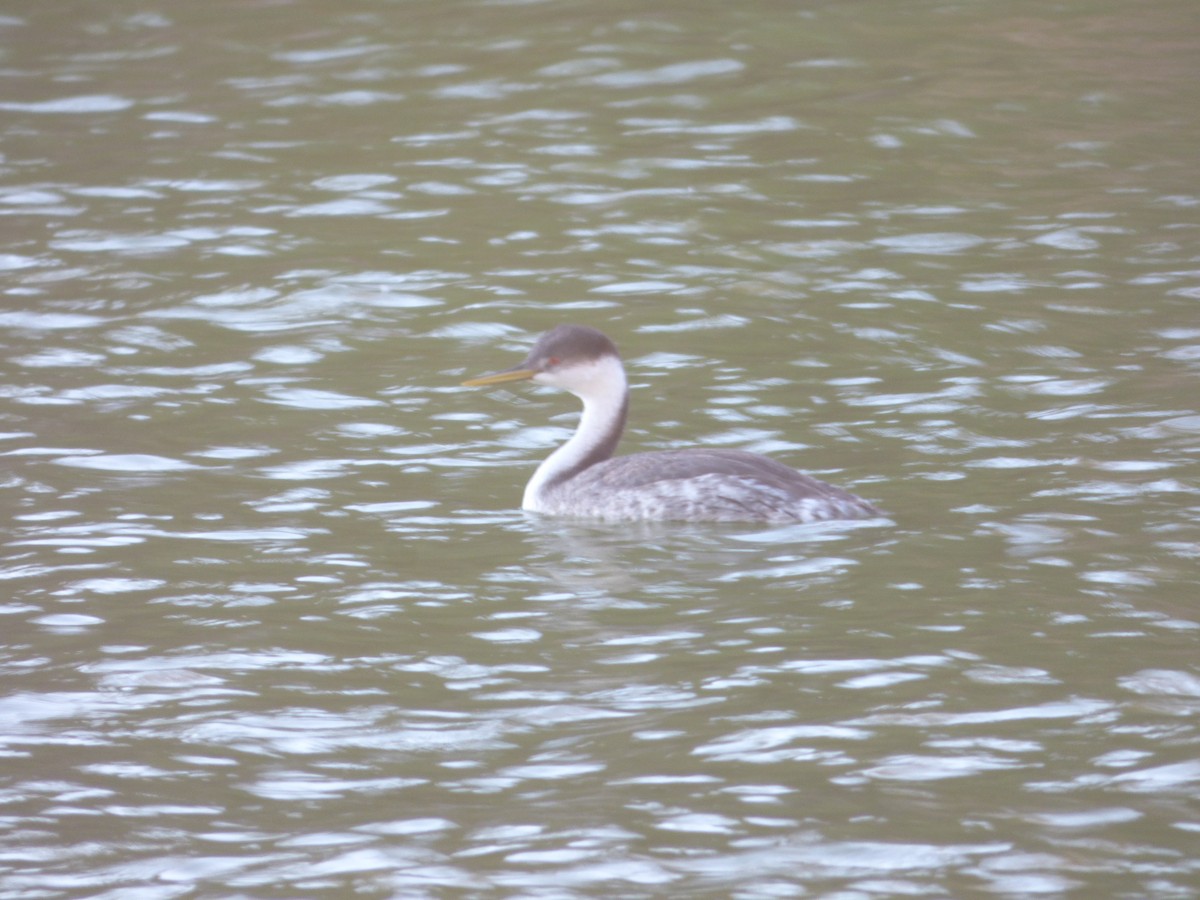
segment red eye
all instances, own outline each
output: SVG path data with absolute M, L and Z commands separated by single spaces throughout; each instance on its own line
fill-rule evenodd
M 560 360 L 558 357 L 550 357 L 547 362 L 548 367 L 554 367 L 560 364 Z

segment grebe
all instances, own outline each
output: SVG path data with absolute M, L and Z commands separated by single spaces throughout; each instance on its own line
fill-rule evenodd
M 523 362 L 514 368 L 464 381 L 463 386 L 481 386 L 523 380 L 565 389 L 583 400 L 583 413 L 574 435 L 540 464 L 525 488 L 522 505 L 527 510 L 553 515 L 612 520 L 676 520 L 733 522 L 806 523 L 822 520 L 867 518 L 882 514 L 868 501 L 761 455 L 739 450 L 695 448 L 612 457 L 626 424 L 629 394 L 622 361 L 613 342 L 597 329 L 575 325 L 560 325 L 542 335 Z

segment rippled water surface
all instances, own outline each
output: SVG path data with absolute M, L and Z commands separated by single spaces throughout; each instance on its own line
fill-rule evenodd
M 1200 889 L 1200 620 L 1196 588 L 1200 542 L 1200 168 L 1196 160 L 1200 27 L 1193 2 L 979 3 L 280 2 L 134 2 L 12 5 L 0 16 L 0 343 L 0 504 L 0 898 L 572 896 L 1195 896 Z M 575 401 L 538 390 L 468 391 L 462 378 L 515 363 L 536 333 L 565 320 L 602 327 L 622 346 L 635 390 L 627 450 L 722 445 L 766 452 L 879 502 L 890 519 L 825 527 L 606 526 L 537 519 L 514 509 L 534 464 L 569 433 Z

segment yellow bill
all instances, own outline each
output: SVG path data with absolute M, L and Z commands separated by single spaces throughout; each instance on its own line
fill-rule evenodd
M 537 370 L 517 368 L 477 377 L 462 382 L 461 386 L 483 386 L 530 379 L 538 374 Z

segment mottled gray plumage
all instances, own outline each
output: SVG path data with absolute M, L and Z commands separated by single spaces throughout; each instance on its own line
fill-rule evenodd
M 550 487 L 544 498 L 542 512 L 610 520 L 670 520 L 783 523 L 871 517 L 881 514 L 870 503 L 856 496 L 761 455 L 739 450 L 694 448 L 614 457 L 590 466 L 574 477 Z
M 874 517 L 881 513 L 866 500 L 761 455 L 739 450 L 696 448 L 612 457 L 625 424 L 629 395 L 617 349 L 603 333 L 583 326 L 563 325 L 543 335 L 519 367 L 465 382 L 483 384 L 525 379 L 566 389 L 583 399 L 584 412 L 574 436 L 542 463 L 526 488 L 523 507 L 546 514 L 612 520 L 670 520 L 785 523 Z

